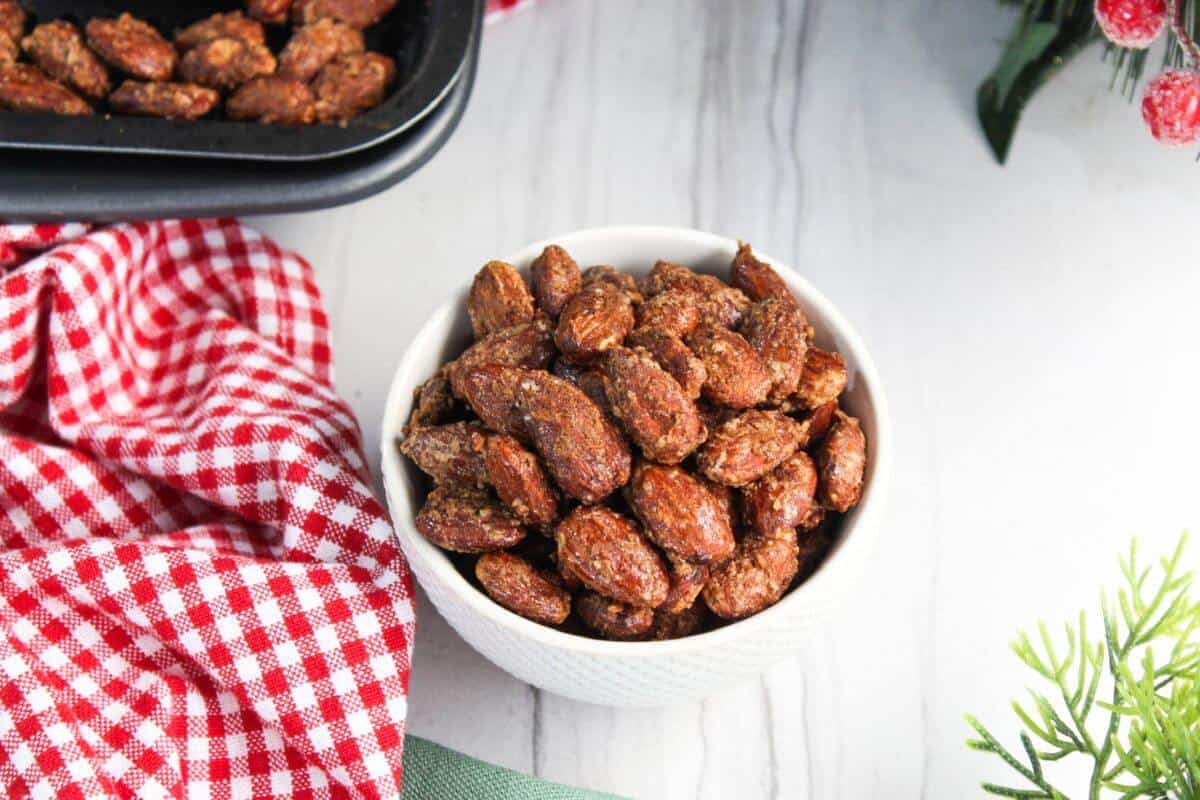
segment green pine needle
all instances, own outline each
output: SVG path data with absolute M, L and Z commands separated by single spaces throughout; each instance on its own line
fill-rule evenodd
M 1101 592 L 1100 601 L 1104 638 L 1090 638 L 1086 614 L 1081 612 L 1076 623 L 1064 625 L 1061 642 L 1057 642 L 1046 625 L 1039 622 L 1036 639 L 1022 631 L 1010 646 L 1017 657 L 1050 688 L 1046 693 L 1030 687 L 1030 706 L 1013 701 L 1012 709 L 1023 729 L 1019 734 L 1021 756 L 1008 749 L 978 720 L 968 715 L 967 722 L 979 737 L 966 742 L 971 749 L 996 755 L 1029 784 L 1023 789 L 984 782 L 982 789 L 1000 797 L 1066 800 L 1070 796 L 1050 782 L 1045 766 L 1073 756 L 1091 764 L 1090 781 L 1076 796 L 1098 800 L 1103 789 L 1122 798 L 1151 798 L 1155 800 L 1200 800 L 1200 599 L 1191 596 L 1192 573 L 1181 568 L 1188 535 L 1184 533 L 1173 553 L 1150 566 L 1140 565 L 1136 539 L 1119 565 L 1124 582 L 1115 592 Z M 1102 687 L 1108 700 L 1096 700 Z

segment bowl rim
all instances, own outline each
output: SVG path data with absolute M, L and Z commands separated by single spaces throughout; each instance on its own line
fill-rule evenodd
M 874 415 L 874 467 L 870 482 L 864 488 L 863 497 L 843 529 L 841 542 L 813 575 L 766 610 L 706 632 L 671 640 L 625 642 L 590 638 L 542 625 L 510 611 L 473 586 L 452 564 L 446 554 L 418 533 L 411 519 L 400 520 L 395 514 L 393 495 L 405 491 L 406 480 L 395 443 L 405 421 L 399 418 L 403 398 L 411 398 L 415 385 L 401 385 L 417 356 L 414 347 L 435 323 L 439 324 L 465 301 L 466 283 L 436 304 L 407 345 L 398 362 L 386 397 L 381 428 L 382 477 L 394 528 L 406 552 L 411 548 L 471 610 L 518 636 L 552 648 L 595 657 L 654 657 L 694 654 L 737 641 L 770 627 L 790 611 L 821 593 L 834 591 L 840 573 L 853 568 L 848 548 L 852 545 L 868 555 L 874 538 L 875 518 L 881 516 L 886 503 L 892 458 L 892 434 L 890 418 L 881 379 L 862 337 L 829 299 L 789 265 L 756 248 L 755 255 L 775 268 L 806 309 L 815 307 L 828 322 L 826 331 L 840 340 L 842 350 L 865 387 Z M 615 225 L 587 228 L 529 243 L 503 259 L 523 271 L 547 244 L 560 244 L 568 250 L 582 242 L 618 237 L 671 239 L 722 250 L 736 249 L 739 240 L 684 227 L 645 225 Z

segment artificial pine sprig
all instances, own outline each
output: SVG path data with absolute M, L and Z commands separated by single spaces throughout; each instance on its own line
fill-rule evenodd
M 1157 580 L 1153 569 L 1139 564 L 1136 540 L 1121 563 L 1123 586 L 1114 594 L 1101 592 L 1102 638 L 1089 638 L 1086 613 L 1080 612 L 1077 624 L 1065 624 L 1064 645 L 1057 646 L 1046 625 L 1039 623 L 1036 639 L 1022 632 L 1011 646 L 1014 654 L 1052 688 L 1045 693 L 1030 689 L 1028 704 L 1014 702 L 1011 707 L 1025 729 L 1019 734 L 1022 755 L 1015 754 L 973 716 L 966 720 L 979 736 L 966 744 L 973 749 L 997 755 L 1030 784 L 1027 788 L 984 783 L 984 790 L 997 796 L 1027 800 L 1068 800 L 1072 795 L 1051 781 L 1046 765 L 1074 756 L 1091 762 L 1086 797 L 1097 800 L 1105 788 L 1124 798 L 1155 798 L 1189 800 L 1200 798 L 1200 603 L 1191 596 L 1192 573 L 1181 568 L 1187 538 L 1184 534 L 1171 557 L 1160 559 Z M 1154 655 L 1155 644 L 1170 654 L 1160 663 Z

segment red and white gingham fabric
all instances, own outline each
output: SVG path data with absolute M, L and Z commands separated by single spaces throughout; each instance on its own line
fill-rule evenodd
M 60 243 L 76 238 L 87 231 L 87 225 L 75 223 L 46 224 L 0 225 L 0 267 L 10 267 L 25 259 L 29 254 L 38 252 Z
M 0 796 L 261 798 L 386 797 L 399 794 L 409 661 L 414 629 L 411 582 L 383 510 L 372 495 L 355 419 L 331 388 L 328 326 L 308 264 L 232 220 L 128 224 L 85 233 L 83 226 L 0 226 L 0 260 L 59 243 L 0 276 Z

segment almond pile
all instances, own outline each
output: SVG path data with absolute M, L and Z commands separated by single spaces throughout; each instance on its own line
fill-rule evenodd
M 661 260 L 642 281 L 603 265 L 581 271 L 566 250 L 551 244 L 530 266 L 532 287 L 506 262 L 490 261 L 474 277 L 467 304 L 475 342 L 416 390 L 414 409 L 399 447 L 434 483 L 414 524 L 428 540 L 452 553 L 493 600 L 529 620 L 616 641 L 678 638 L 760 612 L 814 572 L 834 540 L 837 517 L 858 503 L 863 486 L 867 442 L 858 420 L 840 410 L 838 400 L 848 382 L 843 356 L 817 347 L 803 310 L 777 273 L 742 243 L 731 266 L 730 282 Z
M 273 124 L 306 125 L 314 123 L 342 124 L 383 102 L 397 74 L 393 58 L 366 50 L 363 30 L 381 21 L 397 3 L 391 0 L 248 0 L 247 14 L 239 10 L 215 14 L 175 31 L 173 43 L 146 21 L 125 12 L 114 18 L 90 18 L 82 28 L 67 19 L 48 20 L 25 33 L 30 16 L 17 0 L 0 0 L 0 110 L 89 116 L 99 110 L 124 114 L 191 120 L 207 116 L 224 101 L 228 119 Z M 290 23 L 295 26 L 288 42 L 277 55 L 268 48 L 266 26 Z M 114 89 L 114 76 L 124 79 Z

